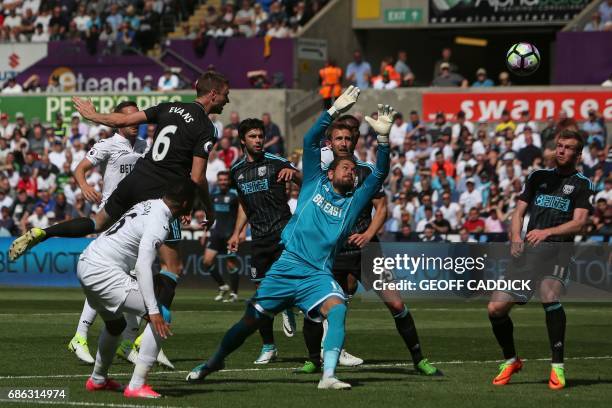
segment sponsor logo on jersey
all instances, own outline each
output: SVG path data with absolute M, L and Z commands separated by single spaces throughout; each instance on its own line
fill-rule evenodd
M 339 218 L 342 217 L 343 209 L 328 202 L 321 194 L 317 194 L 312 200 L 318 207 L 322 208 L 323 212 L 333 217 Z
M 566 198 L 544 194 L 540 194 L 536 196 L 535 205 L 541 207 L 550 208 L 566 212 L 570 211 L 569 210 L 570 204 L 570 200 Z
M 258 176 L 261 177 L 265 176 L 267 172 L 267 167 L 263 166 L 258 168 Z
M 170 107 L 169 112 L 170 113 L 176 113 L 180 115 L 186 123 L 190 123 L 194 121 L 194 119 L 189 112 L 185 112 L 184 108 L 176 107 L 172 106 L 174 107 Z
M 571 194 L 574 190 L 575 186 L 573 185 L 564 185 L 563 188 L 563 194 L 567 195 Z
M 265 191 L 269 189 L 268 179 L 264 179 L 262 180 L 257 180 L 245 183 L 238 184 L 240 189 L 244 194 L 250 194 L 262 191 Z

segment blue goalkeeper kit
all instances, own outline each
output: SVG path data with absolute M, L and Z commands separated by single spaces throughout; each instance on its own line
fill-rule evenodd
M 296 211 L 282 232 L 282 242 L 285 248 L 281 256 L 269 270 L 252 300 L 254 306 L 261 312 L 274 314 L 294 304 L 300 308 L 306 316 L 313 320 L 320 320 L 317 308 L 326 299 L 332 296 L 344 297 L 342 290 L 333 278 L 332 269 L 336 253 L 347 239 L 353 225 L 366 205 L 380 189 L 389 171 L 389 145 L 378 145 L 376 167 L 360 187 L 346 195 L 337 194 L 327 176 L 327 172 L 321 169 L 320 144 L 327 128 L 332 123 L 332 117 L 325 111 L 306 135 L 304 141 L 303 166 L 303 180 Z

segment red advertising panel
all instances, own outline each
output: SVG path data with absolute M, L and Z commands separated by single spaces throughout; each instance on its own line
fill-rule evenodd
M 433 120 L 437 112 L 443 112 L 450 118 L 463 109 L 468 119 L 475 121 L 482 120 L 491 121 L 500 120 L 502 111 L 509 110 L 513 119 L 518 119 L 522 110 L 529 110 L 534 120 L 544 120 L 550 116 L 557 117 L 559 112 L 563 109 L 569 116 L 579 120 L 586 120 L 588 116 L 588 111 L 594 109 L 607 120 L 612 120 L 612 90 L 603 89 L 599 91 L 545 91 L 497 92 L 464 92 L 442 93 L 432 92 L 423 94 L 423 116 L 425 120 Z

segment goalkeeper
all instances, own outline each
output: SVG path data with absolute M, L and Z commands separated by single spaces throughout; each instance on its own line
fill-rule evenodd
M 378 105 L 378 119 L 365 118 L 378 135 L 377 166 L 360 187 L 354 188 L 356 163 L 352 157 L 336 157 L 326 172 L 321 169 L 320 144 L 327 128 L 337 116 L 349 110 L 357 100 L 360 90 L 352 85 L 339 97 L 328 111 L 323 113 L 304 138 L 303 180 L 296 211 L 282 233 L 282 243 L 285 247 L 281 256 L 271 267 L 248 305 L 244 317 L 226 333 L 216 353 L 206 362 L 195 367 L 187 376 L 187 381 L 200 382 L 209 374 L 223 368 L 225 358 L 242 344 L 246 338 L 254 332 L 262 322 L 294 304 L 302 310 L 306 318 L 316 321 L 326 318 L 328 322 L 328 331 L 323 346 L 324 373 L 318 385 L 318 389 L 347 389 L 352 386 L 335 378 L 335 370 L 346 332 L 344 326 L 346 310 L 344 293 L 333 277 L 331 270 L 337 249 L 345 242 L 352 227 L 363 209 L 381 187 L 389 171 L 389 150 L 388 135 L 396 112 L 389 105 Z

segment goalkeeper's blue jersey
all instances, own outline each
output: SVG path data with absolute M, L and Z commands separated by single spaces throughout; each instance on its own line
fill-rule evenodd
M 296 276 L 310 275 L 318 273 L 331 273 L 336 254 L 348 237 L 351 229 L 357 220 L 362 210 L 380 189 L 389 171 L 389 145 L 382 145 L 378 147 L 376 167 L 360 186 L 351 193 L 344 196 L 336 193 L 327 177 L 327 172 L 321 169 L 320 142 L 333 118 L 325 111 L 306 135 L 304 140 L 303 167 L 303 180 L 296 210 L 282 233 L 282 243 L 286 247 L 280 259 L 305 266 L 294 268 Z

